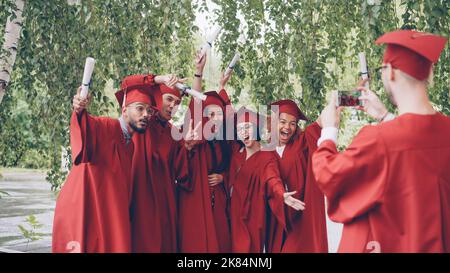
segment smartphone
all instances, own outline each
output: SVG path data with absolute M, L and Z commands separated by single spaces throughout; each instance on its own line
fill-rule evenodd
M 352 107 L 358 106 L 362 106 L 362 103 L 359 99 L 360 95 L 361 97 L 361 92 L 357 90 L 349 91 L 344 91 L 338 90 L 338 95 L 337 106 Z

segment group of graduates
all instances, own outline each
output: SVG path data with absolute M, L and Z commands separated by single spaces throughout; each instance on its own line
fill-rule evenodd
M 387 44 L 382 64 L 380 68 L 385 89 L 398 111 L 397 117 L 390 113 L 373 92 L 360 83 L 357 88 L 361 92 L 362 110 L 380 122 L 363 127 L 346 150 L 339 153 L 336 147 L 341 107 L 337 106 L 334 92 L 318 119 L 301 130 L 298 121 L 308 119 L 293 100 L 285 99 L 271 103 L 279 109 L 268 117 L 245 108 L 233 109 L 225 87 L 232 73 L 223 73 L 217 91 L 204 92 L 205 100 L 191 99 L 182 129 L 172 125 L 171 120 L 184 95 L 175 85 L 186 81 L 174 75 L 132 75 L 124 78 L 116 97 L 123 110 L 119 119 L 91 116 L 86 110 L 90 99 L 74 95 L 70 135 L 73 166 L 59 195 L 55 210 L 52 247 L 54 252 L 67 252 L 236 253 L 277 253 L 328 252 L 326 214 L 334 221 L 344 224 L 339 252 L 450 252 L 450 118 L 436 111 L 428 99 L 427 87 L 432 76 L 432 70 L 447 42 L 444 37 L 415 31 L 400 30 L 385 34 L 377 40 L 377 44 Z M 207 56 L 196 55 L 193 89 L 202 91 L 202 76 Z M 263 125 L 273 122 L 269 129 L 278 141 L 274 150 L 262 149 Z M 231 138 L 227 138 L 230 127 L 234 130 Z M 173 136 L 182 134 L 181 140 Z M 194 116 L 199 110 L 200 118 Z

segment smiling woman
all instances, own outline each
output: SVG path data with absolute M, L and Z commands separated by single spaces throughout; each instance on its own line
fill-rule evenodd
M 297 127 L 297 122 L 298 122 L 296 117 L 290 114 L 285 113 L 281 113 L 279 117 L 279 146 L 286 145 L 296 131 L 298 126 Z

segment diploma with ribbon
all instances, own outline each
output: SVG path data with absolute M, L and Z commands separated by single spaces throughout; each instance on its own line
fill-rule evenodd
M 359 56 L 360 72 L 362 79 L 369 79 L 369 75 L 368 68 L 366 60 L 365 53 L 360 51 Z M 364 86 L 364 87 L 368 89 L 369 87 L 369 82 L 367 81 Z
M 204 101 L 205 99 L 206 101 L 206 95 L 205 95 L 198 91 L 191 88 L 191 87 L 184 85 L 180 83 L 176 83 L 178 84 L 174 84 L 176 85 L 174 86 L 182 92 L 188 94 L 192 96 L 200 99 Z
M 204 45 L 202 46 L 200 54 L 199 62 L 202 60 L 204 55 L 206 54 L 207 50 L 208 49 L 212 48 L 212 45 L 214 41 L 218 36 L 222 28 L 219 26 L 217 26 L 212 33 L 208 36 L 206 41 Z
M 240 58 L 240 54 L 238 53 L 236 53 L 233 58 L 231 62 L 229 64 L 225 72 L 225 75 L 227 75 L 231 73 L 234 68 L 235 65 Z
M 95 59 L 88 57 L 86 59 L 83 76 L 81 90 L 80 94 L 82 98 L 86 98 L 88 94 L 89 85 L 91 81 L 91 78 L 93 71 L 95 63 Z

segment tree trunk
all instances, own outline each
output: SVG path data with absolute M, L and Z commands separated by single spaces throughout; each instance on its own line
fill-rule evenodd
M 0 60 L 0 104 L 6 91 L 6 88 L 9 82 L 13 67 L 16 57 L 20 32 L 22 25 L 23 18 L 22 17 L 22 12 L 25 4 L 25 0 L 15 0 L 16 10 L 15 8 L 14 14 L 15 16 L 8 17 L 5 29 L 4 42 L 2 48 L 6 54 Z

